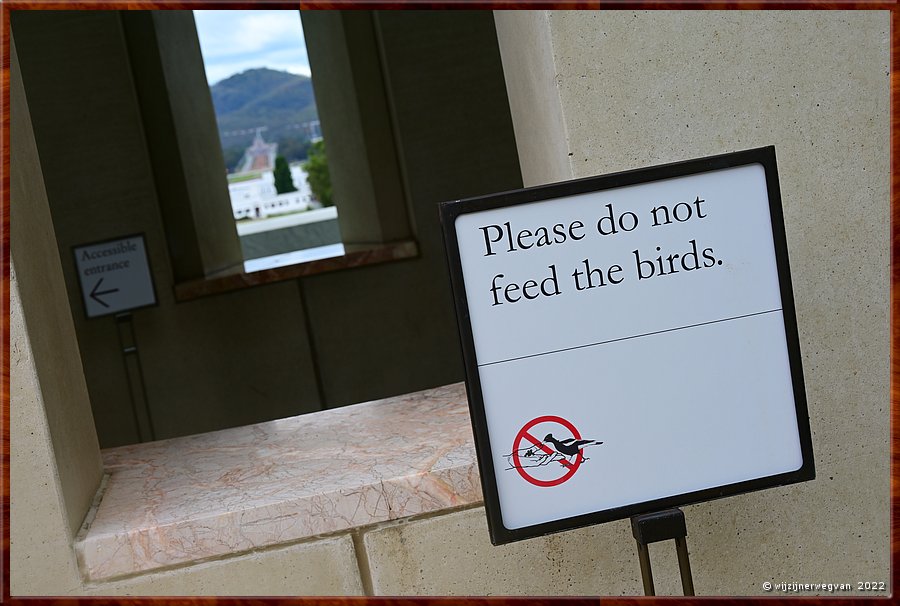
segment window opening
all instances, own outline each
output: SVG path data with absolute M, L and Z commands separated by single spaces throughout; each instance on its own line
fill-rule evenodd
M 337 208 L 332 197 L 325 146 L 318 118 L 311 73 L 299 12 L 295 10 L 198 10 L 193 12 L 218 126 L 232 209 L 244 257 L 244 272 L 250 272 L 343 255 L 344 250 L 338 225 Z

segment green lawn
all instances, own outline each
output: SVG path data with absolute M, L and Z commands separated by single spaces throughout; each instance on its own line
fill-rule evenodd
M 234 183 L 246 181 L 253 180 L 261 178 L 262 174 L 257 172 L 255 173 L 248 173 L 236 175 L 228 175 L 228 183 Z

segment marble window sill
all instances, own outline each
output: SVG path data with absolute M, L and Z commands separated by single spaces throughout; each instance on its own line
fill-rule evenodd
M 417 393 L 253 425 L 180 438 L 103 450 L 104 465 L 109 476 L 103 494 L 77 539 L 76 548 L 82 570 L 88 581 L 104 580 L 285 543 L 380 522 L 481 502 L 482 498 L 464 385 L 460 383 Z
M 323 273 L 418 257 L 418 248 L 415 241 L 409 240 L 399 242 L 360 247 L 355 249 L 348 246 L 346 252 L 342 256 L 331 257 L 247 273 L 242 265 L 209 277 L 175 284 L 175 299 L 181 302 L 241 289 Z

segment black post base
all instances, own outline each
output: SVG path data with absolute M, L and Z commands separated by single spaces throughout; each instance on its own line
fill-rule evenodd
M 675 540 L 683 591 L 685 596 L 695 596 L 686 541 L 686 525 L 683 511 L 676 508 L 653 513 L 634 516 L 631 519 L 633 535 L 636 539 L 645 596 L 651 596 L 655 595 L 648 545 L 650 543 L 671 539 Z

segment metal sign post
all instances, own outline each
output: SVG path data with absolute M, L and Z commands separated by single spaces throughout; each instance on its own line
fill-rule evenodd
M 153 276 L 149 263 L 145 239 L 142 233 L 74 246 L 72 250 L 84 306 L 85 316 L 89 319 L 113 315 L 115 319 L 120 349 L 132 404 L 136 432 L 140 441 L 147 441 L 155 439 L 148 398 L 131 311 L 137 309 L 156 305 L 157 301 Z
M 131 398 L 136 431 L 141 442 L 156 440 L 145 381 L 131 312 L 124 312 L 115 315 L 120 348 Z
M 695 596 L 686 540 L 687 533 L 684 513 L 678 508 L 653 513 L 633 516 L 631 520 L 633 536 L 636 539 L 645 596 L 656 596 L 654 587 L 648 545 L 650 543 L 673 539 L 675 540 L 678 560 L 684 596 Z

